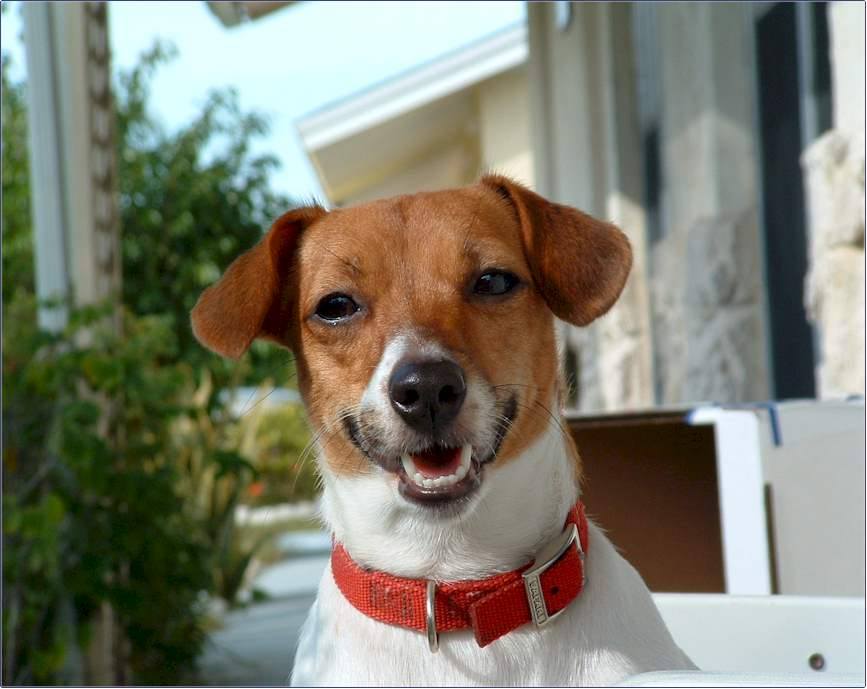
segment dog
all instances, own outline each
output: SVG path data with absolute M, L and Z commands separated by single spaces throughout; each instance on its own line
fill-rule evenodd
M 586 518 L 580 500 L 581 458 L 558 416 L 562 396 L 554 318 L 584 327 L 606 312 L 619 296 L 632 264 L 631 246 L 621 230 L 570 207 L 553 203 L 506 177 L 486 174 L 472 187 L 402 196 L 330 211 L 314 206 L 292 210 L 278 219 L 259 243 L 234 261 L 217 282 L 202 293 L 192 313 L 192 327 L 201 344 L 226 357 L 241 357 L 255 338 L 265 338 L 294 352 L 298 386 L 314 432 L 323 487 L 322 514 L 335 539 L 332 557 L 301 635 L 292 678 L 294 685 L 608 685 L 643 671 L 696 669 L 671 638 L 640 575 L 617 552 L 601 529 Z

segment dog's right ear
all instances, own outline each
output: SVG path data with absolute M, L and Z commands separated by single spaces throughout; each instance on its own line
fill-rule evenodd
M 219 280 L 203 292 L 190 315 L 194 335 L 206 347 L 223 356 L 236 359 L 245 353 L 255 338 L 263 337 L 288 347 L 289 296 L 285 292 L 286 282 L 300 231 L 325 216 L 327 211 L 317 206 L 293 209 L 276 220 L 266 235 L 252 248 L 233 261 Z
M 605 313 L 614 303 L 622 291 L 632 264 L 632 252 L 627 236 L 615 226 L 598 220 L 576 209 L 551 202 L 506 177 L 486 174 L 481 180 L 481 185 L 494 191 L 509 204 L 520 226 L 524 248 L 531 266 L 535 283 L 552 312 L 559 318 L 575 325 L 584 326 Z

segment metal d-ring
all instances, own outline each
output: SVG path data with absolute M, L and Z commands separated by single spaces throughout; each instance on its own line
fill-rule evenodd
M 434 581 L 428 579 L 426 593 L 426 626 L 428 643 L 430 652 L 434 653 L 438 652 L 439 646 L 439 641 L 436 626 L 435 604 L 436 584 Z

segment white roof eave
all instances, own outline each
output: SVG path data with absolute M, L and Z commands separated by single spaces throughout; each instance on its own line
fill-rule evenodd
M 526 62 L 528 53 L 526 25 L 521 24 L 414 70 L 355 96 L 314 113 L 297 122 L 296 126 L 305 149 L 311 154 L 326 147 L 477 83 Z

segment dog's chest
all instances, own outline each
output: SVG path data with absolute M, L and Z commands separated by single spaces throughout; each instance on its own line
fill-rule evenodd
M 376 622 L 355 610 L 342 596 L 327 572 L 320 591 L 316 609 L 315 671 L 312 683 L 324 685 L 390 685 L 394 686 L 437 685 L 544 685 L 602 683 L 630 674 L 627 660 L 613 656 L 606 659 L 594 657 L 588 667 L 588 656 L 579 650 L 580 642 L 573 621 L 565 617 L 555 626 L 540 630 L 530 626 L 514 631 L 482 649 L 478 646 L 470 631 L 441 634 L 439 651 L 431 654 L 425 634 Z M 607 669 L 601 674 L 592 670 L 602 667 Z M 302 678 L 295 676 L 295 683 L 303 683 Z
M 671 639 L 647 591 L 637 574 L 613 549 L 599 530 L 593 529 L 587 588 L 556 622 L 541 630 L 529 624 L 480 649 L 469 631 L 441 634 L 439 653 L 430 653 L 425 635 L 372 620 L 353 608 L 341 594 L 328 570 L 323 577 L 316 606 L 303 632 L 292 683 L 298 685 L 391 685 L 396 686 L 471 685 L 609 685 L 636 673 L 660 669 L 689 669 L 693 667 Z

